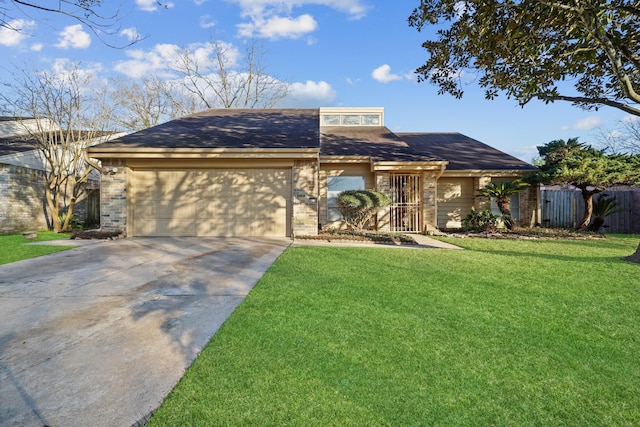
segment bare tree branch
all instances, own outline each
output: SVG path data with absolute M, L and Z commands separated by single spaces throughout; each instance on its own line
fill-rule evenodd
M 56 2 L 13 0 L 3 0 L 0 4 L 0 26 L 13 31 L 23 31 L 12 24 L 19 14 L 32 17 L 27 11 L 31 10 L 51 14 L 57 14 L 78 22 L 86 27 L 106 46 L 119 49 L 130 46 L 144 39 L 138 34 L 129 42 L 121 45 L 109 42 L 108 38 L 118 34 L 121 28 L 118 24 L 122 17 L 122 10 L 118 7 L 110 13 L 101 13 L 105 6 L 103 0 L 57 0 Z M 108 6 L 113 6 L 113 2 L 106 2 Z

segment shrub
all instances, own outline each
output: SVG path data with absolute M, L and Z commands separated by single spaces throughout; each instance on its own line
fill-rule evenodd
M 370 190 L 350 190 L 342 192 L 338 195 L 338 208 L 343 217 L 346 224 L 349 229 L 354 229 L 361 230 L 379 209 L 383 208 L 389 205 L 391 201 L 389 197 L 385 194 Z
M 84 224 L 84 223 L 77 215 L 73 214 L 69 222 L 69 225 L 68 230 L 64 230 L 64 231 L 73 230 L 79 230 L 83 228 Z M 67 217 L 67 213 L 63 213 L 58 216 L 61 225 L 63 225 Z
M 603 195 L 593 203 L 593 214 L 594 218 L 592 222 L 588 227 L 588 230 L 594 232 L 598 232 L 605 222 L 605 218 L 610 215 L 623 211 L 624 209 L 620 208 L 615 196 Z
M 462 221 L 463 228 L 467 230 L 474 231 L 490 232 L 497 231 L 498 216 L 492 214 L 490 210 L 485 209 L 479 212 L 473 207 L 472 207 L 469 214 Z

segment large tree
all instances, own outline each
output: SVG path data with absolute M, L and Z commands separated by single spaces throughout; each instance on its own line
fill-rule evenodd
M 96 84 L 92 73 L 80 69 L 78 64 L 71 64 L 68 68 L 59 69 L 54 72 L 24 69 L 17 72 L 18 76 L 15 84 L 8 86 L 6 91 L 0 95 L 3 114 L 14 116 L 23 126 L 17 137 L 32 144 L 43 164 L 46 184 L 43 198 L 47 207 L 46 212 L 55 231 L 68 230 L 76 204 L 84 195 L 91 171 L 98 167 L 89 163 L 85 157 L 86 147 L 102 142 L 114 136 L 111 130 L 111 108 L 106 99 L 106 88 Z
M 289 87 L 287 83 L 271 75 L 267 70 L 264 61 L 266 53 L 261 44 L 254 39 L 244 44 L 244 51 L 240 52 L 230 44 L 220 41 L 212 42 L 196 49 L 184 48 L 177 57 L 173 69 L 180 74 L 183 84 L 183 88 L 201 104 L 201 109 L 218 108 L 271 108 L 287 96 Z
M 157 74 L 139 79 L 110 79 L 110 98 L 115 110 L 114 115 L 118 127 L 123 130 L 133 132 L 148 128 L 179 117 L 196 112 L 200 104 L 198 99 L 194 97 L 186 90 L 181 82 L 161 79 Z
M 111 44 L 108 40 L 109 36 L 117 34 L 120 29 L 118 24 L 122 16 L 120 9 L 120 2 L 105 2 L 101 0 L 59 0 L 55 1 L 35 0 L 24 1 L 20 0 L 0 0 L 0 27 L 19 32 L 23 31 L 24 18 L 34 20 L 34 12 L 64 16 L 85 26 L 91 31 L 105 44 L 112 47 L 125 47 Z M 134 40 L 124 46 L 128 46 L 141 40 L 140 36 L 136 35 Z
M 532 99 L 539 99 L 545 102 L 566 101 L 587 109 L 606 105 L 640 116 L 640 3 L 636 0 L 461 0 L 422 0 L 409 19 L 409 24 L 419 30 L 429 26 L 437 27 L 436 38 L 422 43 L 428 54 L 428 59 L 417 71 L 419 81 L 429 81 L 439 86 L 439 92 L 461 97 L 463 93 L 462 81 L 468 73 L 477 73 L 479 85 L 486 89 L 486 98 L 492 99 L 502 92 L 524 105 Z
M 629 116 L 619 122 L 619 126 L 614 129 L 605 130 L 601 131 L 597 138 L 600 145 L 604 147 L 609 152 L 613 153 L 640 154 L 640 119 L 634 116 Z
M 576 137 L 566 141 L 562 140 L 555 140 L 537 148 L 540 156 L 539 172 L 529 178 L 533 180 L 546 184 L 567 186 L 572 185 L 580 190 L 585 205 L 583 215 L 575 228 L 582 229 L 589 225 L 593 211 L 593 196 L 615 185 L 640 184 L 640 155 L 605 154 L 604 150 L 598 150 L 589 145 L 580 143 Z

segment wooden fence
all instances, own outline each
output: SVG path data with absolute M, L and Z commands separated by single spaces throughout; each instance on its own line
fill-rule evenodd
M 584 209 L 584 202 L 579 190 L 567 189 L 541 189 L 541 206 L 542 226 L 552 228 L 574 228 L 582 216 Z M 615 197 L 621 211 L 605 218 L 605 224 L 599 232 L 608 233 L 640 233 L 640 189 L 605 191 L 594 196 L 594 202 L 600 197 L 606 195 Z

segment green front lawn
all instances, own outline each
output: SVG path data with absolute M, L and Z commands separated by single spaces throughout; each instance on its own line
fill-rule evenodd
M 154 426 L 268 426 L 477 426 L 640 425 L 640 265 L 619 261 L 634 252 L 640 236 L 611 236 L 605 240 L 569 241 L 532 241 L 465 239 L 449 241 L 465 247 L 466 251 L 328 247 L 294 247 L 283 254 L 207 346 L 147 425 Z
M 28 243 L 53 240 L 68 239 L 70 235 L 46 231 L 39 231 L 37 239 L 26 239 L 22 234 L 12 235 L 4 235 L 0 236 L 0 264 L 5 264 L 21 260 L 35 257 L 65 250 L 74 246 L 54 246 L 28 245 Z

